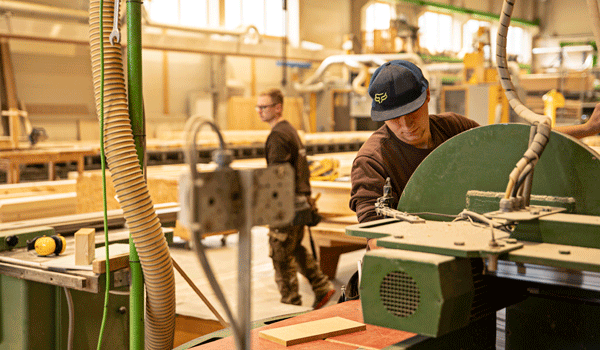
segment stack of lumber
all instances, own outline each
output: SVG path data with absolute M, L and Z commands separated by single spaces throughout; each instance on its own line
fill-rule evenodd
M 175 165 L 149 166 L 146 173 L 149 192 L 154 204 L 173 202 L 179 202 L 178 194 L 179 190 L 179 178 L 181 174 L 189 165 Z M 313 195 L 321 194 L 317 204 L 321 213 L 328 216 L 350 215 L 354 214 L 348 207 L 350 188 L 350 183 L 342 181 L 312 181 Z M 103 206 L 102 195 L 102 173 L 99 169 L 95 171 L 87 171 L 80 175 L 74 172 L 69 174 L 70 179 L 76 179 L 77 201 L 77 213 L 85 213 L 101 211 Z M 349 170 L 355 153 L 350 152 L 318 155 L 321 157 L 338 157 L 340 161 L 340 174 L 349 175 Z M 116 198 L 116 194 L 110 176 L 110 171 L 106 170 L 107 182 L 107 206 L 109 210 L 120 208 Z M 232 163 L 232 167 L 236 169 L 265 167 L 266 163 L 264 158 L 259 159 L 237 160 Z M 178 236 L 184 239 L 189 239 L 189 234 L 178 225 L 175 229 L 174 235 Z M 197 164 L 198 171 L 209 171 L 215 168 L 216 164 Z
M 546 93 L 553 89 L 555 89 L 562 93 L 572 93 L 587 92 L 592 90 L 594 77 L 590 72 L 582 71 L 573 71 L 562 74 L 558 73 L 550 73 L 530 74 L 519 76 L 520 86 L 528 92 L 535 92 Z
M 72 180 L 54 181 L 12 184 L 0 185 L 0 222 L 8 222 L 58 216 L 75 214 L 76 210 L 77 197 L 76 188 L 76 181 Z

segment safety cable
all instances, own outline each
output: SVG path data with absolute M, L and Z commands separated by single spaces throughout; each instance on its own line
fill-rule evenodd
M 99 25 L 100 39 L 99 43 L 100 47 L 100 97 L 99 106 L 100 140 L 100 151 L 102 179 L 103 211 L 104 220 L 103 221 L 105 241 L 105 250 L 106 254 L 105 263 L 105 275 L 106 279 L 103 314 L 97 347 L 97 350 L 101 349 L 102 342 L 107 318 L 110 286 L 109 248 L 108 229 L 106 178 L 106 163 L 104 145 L 104 45 L 103 12 L 104 0 L 99 0 Z

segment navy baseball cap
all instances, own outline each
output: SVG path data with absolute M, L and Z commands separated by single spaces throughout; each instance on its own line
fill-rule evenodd
M 428 82 L 423 75 L 421 69 L 414 64 L 410 62 L 402 60 L 396 60 L 385 63 L 376 69 L 370 81 L 368 92 L 372 99 L 371 118 L 375 121 L 383 121 L 399 117 L 410 113 L 416 110 L 422 106 L 426 100 L 427 96 Z

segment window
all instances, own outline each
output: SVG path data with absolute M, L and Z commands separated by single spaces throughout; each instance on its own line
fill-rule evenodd
M 144 4 L 151 20 L 158 23 L 178 25 L 193 27 L 206 27 L 208 24 L 208 0 L 181 0 L 177 1 L 169 0 L 152 0 L 150 1 L 145 1 Z
M 514 26 L 510 26 L 508 31 L 507 42 L 507 47 L 506 49 L 507 55 L 513 55 L 517 56 L 518 62 L 523 63 L 531 63 L 532 38 L 532 34 L 528 31 L 522 28 Z
M 495 38 L 492 38 L 492 31 L 490 22 L 475 20 L 469 20 L 463 25 L 462 38 L 463 36 L 462 51 L 464 53 L 471 53 L 477 51 L 477 43 L 480 42 L 487 43 L 484 47 L 484 57 L 489 60 L 491 52 L 490 51 L 493 42 L 495 46 Z M 481 28 L 487 28 L 488 32 L 481 37 L 479 37 L 478 32 Z
M 441 53 L 445 51 L 458 52 L 460 47 L 460 34 L 458 22 L 453 19 L 452 16 L 433 12 L 425 12 L 418 20 L 420 46 L 426 49 L 433 54 Z
M 371 33 L 375 30 L 385 30 L 390 28 L 391 12 L 391 8 L 389 4 L 379 3 L 374 3 L 366 8 L 365 19 L 365 32 Z
M 475 52 L 476 48 L 476 41 L 481 40 L 487 43 L 484 47 L 484 53 L 487 60 L 491 57 L 495 60 L 496 39 L 498 28 L 498 23 L 473 19 L 466 20 L 463 24 L 453 16 L 449 15 L 432 12 L 426 12 L 418 18 L 420 46 L 427 49 L 433 54 L 439 54 L 446 51 L 458 54 L 460 58 L 465 53 Z M 532 37 L 533 37 L 532 30 L 515 26 L 510 26 L 508 33 L 506 52 L 510 56 L 516 56 L 520 63 L 530 63 L 531 59 Z M 488 28 L 490 34 L 484 37 L 478 38 L 478 32 L 481 27 Z
M 283 0 L 224 0 L 225 7 L 223 24 L 219 23 L 220 15 L 219 5 L 221 0 L 151 0 L 143 2 L 151 20 L 160 23 L 186 26 L 191 27 L 218 27 L 222 25 L 231 30 L 242 25 L 254 25 L 261 34 L 273 36 L 282 36 L 287 33 L 292 43 L 297 41 L 298 33 L 298 24 L 299 0 L 287 0 L 287 17 L 283 10 Z M 289 20 L 287 28 L 285 20 Z

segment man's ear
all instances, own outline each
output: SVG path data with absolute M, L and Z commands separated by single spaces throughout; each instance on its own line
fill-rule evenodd
M 427 97 L 425 102 L 426 104 L 430 102 L 430 91 L 428 87 L 427 90 Z

